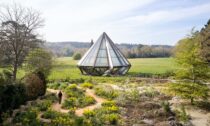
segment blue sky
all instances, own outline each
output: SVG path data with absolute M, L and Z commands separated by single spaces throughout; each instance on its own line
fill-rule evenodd
M 86 42 L 92 39 L 96 41 L 100 34 L 105 31 L 115 43 L 126 43 L 149 44 L 160 44 L 175 45 L 177 41 L 189 34 L 192 28 L 200 29 L 210 18 L 210 0 L 0 0 L 0 4 L 19 3 L 23 5 L 40 11 L 45 20 L 45 26 L 40 31 L 46 40 L 51 42 L 68 41 L 82 41 Z

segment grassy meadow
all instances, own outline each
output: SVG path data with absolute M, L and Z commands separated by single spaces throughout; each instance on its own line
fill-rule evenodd
M 48 78 L 50 80 L 58 80 L 73 79 L 77 79 L 81 78 L 85 79 L 92 78 L 102 80 L 111 80 L 115 79 L 116 81 L 119 80 L 125 79 L 127 77 L 131 75 L 145 74 L 163 74 L 169 71 L 172 71 L 177 68 L 176 67 L 175 63 L 173 58 L 145 58 L 129 59 L 130 62 L 132 66 L 126 76 L 116 77 L 109 77 L 109 79 L 108 79 L 105 77 L 93 77 L 82 75 L 81 75 L 80 71 L 76 66 L 76 65 L 78 61 L 74 60 L 70 57 L 61 57 L 63 58 L 59 58 L 55 59 L 54 67 L 52 69 L 51 73 Z
M 86 80 L 91 78 L 95 80 L 99 80 L 105 82 L 109 81 L 113 81 L 115 82 L 124 80 L 129 77 L 134 76 L 138 76 L 143 74 L 150 75 L 162 75 L 168 72 L 170 72 L 176 69 L 176 66 L 173 58 L 143 58 L 129 59 L 129 63 L 130 62 L 132 66 L 129 71 L 127 75 L 123 76 L 109 77 L 103 77 L 95 76 L 95 77 L 83 75 L 79 72 L 81 71 L 76 67 L 78 61 L 77 60 L 73 60 L 72 57 L 60 57 L 62 58 L 57 58 L 55 59 L 53 64 L 54 64 L 50 74 L 48 77 L 48 80 L 51 81 L 65 81 L 82 79 Z M 28 72 L 23 69 L 25 68 L 20 68 L 18 71 L 17 77 L 20 78 L 21 78 Z M 0 73 L 3 69 L 4 68 L 0 68 Z

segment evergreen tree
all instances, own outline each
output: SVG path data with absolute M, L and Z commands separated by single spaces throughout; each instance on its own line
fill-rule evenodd
M 205 26 L 203 26 L 205 27 L 201 29 L 200 33 L 201 47 L 201 54 L 209 64 L 210 66 L 210 18 L 209 20 Z

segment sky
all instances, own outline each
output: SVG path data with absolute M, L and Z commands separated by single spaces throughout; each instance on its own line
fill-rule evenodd
M 39 11 L 42 15 L 45 21 L 45 26 L 40 31 L 43 35 L 45 40 L 49 42 L 76 41 L 89 42 L 92 38 L 95 42 L 103 32 L 106 32 L 111 39 L 116 43 L 148 44 L 149 45 L 155 44 L 168 45 L 175 45 L 177 41 L 188 35 L 193 27 L 198 30 L 204 26 L 210 18 L 210 0 L 0 0 L 0 5 L 16 3 L 20 4 L 25 7 L 29 7 Z

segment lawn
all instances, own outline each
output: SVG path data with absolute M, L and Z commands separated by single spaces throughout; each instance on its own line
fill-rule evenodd
M 131 70 L 130 68 L 129 74 L 148 73 L 156 74 L 160 74 L 170 71 L 174 71 L 172 70 L 176 69 L 175 63 L 173 58 L 138 58 L 136 59 L 129 59 L 129 60 L 132 65 Z
M 174 59 L 172 58 L 140 58 L 136 59 L 129 59 L 130 62 L 132 66 L 128 73 L 128 77 L 130 75 L 136 75 L 141 73 L 158 74 L 163 74 L 169 71 L 171 71 L 175 69 L 176 68 L 175 66 Z M 48 78 L 50 80 L 57 80 L 72 79 L 76 79 L 80 78 L 87 79 L 91 77 L 89 76 L 85 76 L 80 74 L 80 70 L 76 67 L 76 65 L 78 61 L 73 60 L 71 57 L 63 57 L 61 58 L 57 58 L 55 61 L 54 66 Z M 111 79 L 119 80 L 126 77 L 111 77 L 108 79 L 113 80 Z M 105 81 L 105 77 L 92 77 L 95 79 L 104 79 Z
M 100 82 L 114 81 L 115 82 L 124 80 L 129 77 L 132 76 L 140 75 L 145 74 L 152 74 L 156 75 L 159 74 L 164 74 L 175 69 L 176 69 L 175 63 L 173 58 L 143 58 L 129 59 L 130 62 L 132 66 L 126 76 L 112 77 L 102 77 L 96 77 L 81 75 L 80 71 L 77 67 L 76 65 L 78 61 L 74 60 L 70 57 L 60 57 L 62 58 L 57 58 L 55 59 L 53 67 L 49 76 L 48 75 L 48 80 L 53 81 L 65 81 L 74 80 L 78 81 L 78 79 L 86 80 L 89 79 L 100 80 Z M 18 70 L 17 78 L 22 78 L 27 72 L 22 68 Z M 3 69 L 4 68 L 0 68 L 0 73 Z

